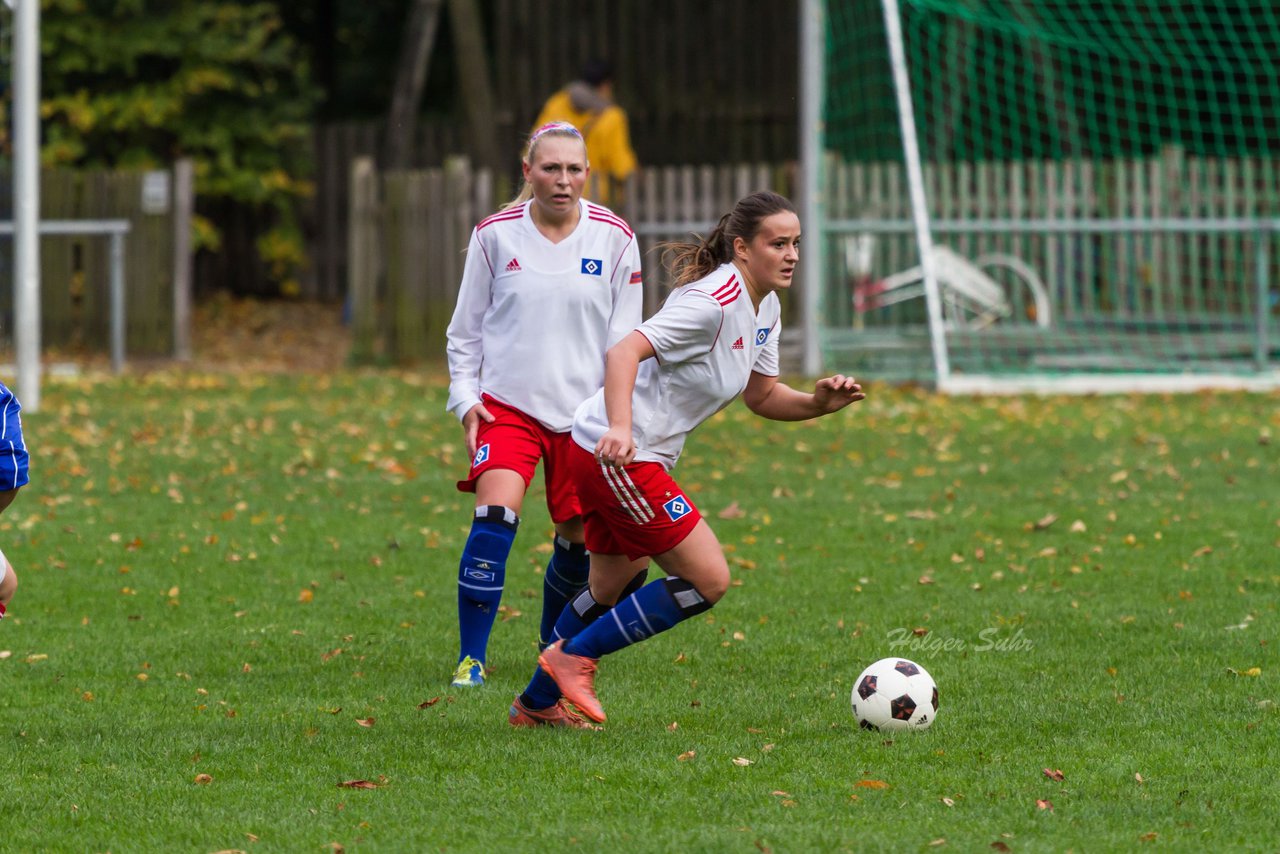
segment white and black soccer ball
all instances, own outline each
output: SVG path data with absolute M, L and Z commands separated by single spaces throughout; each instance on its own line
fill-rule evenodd
M 854 684 L 851 695 L 853 714 L 862 728 L 884 731 L 894 731 L 908 729 L 925 730 L 934 722 L 938 711 L 938 690 L 935 682 L 928 672 L 919 664 L 903 658 L 884 658 L 870 665 L 860 674 Z

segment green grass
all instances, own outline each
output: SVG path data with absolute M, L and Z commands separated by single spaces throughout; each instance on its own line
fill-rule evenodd
M 476 692 L 451 691 L 456 559 L 467 530 L 469 501 L 452 487 L 466 466 L 458 426 L 444 413 L 441 381 L 412 375 L 348 372 L 329 378 L 161 374 L 123 379 L 49 380 L 40 412 L 25 416 L 34 480 L 0 520 L 0 543 L 22 577 L 9 619 L 0 624 L 5 850 L 136 851 L 360 851 L 612 851 L 1127 850 L 1141 846 L 1273 850 L 1280 831 L 1273 798 L 1280 748 L 1275 626 L 1280 589 L 1280 397 L 1261 395 L 964 400 L 878 386 L 854 409 L 812 424 L 771 425 L 735 405 L 697 433 L 676 474 L 728 547 L 737 585 L 708 615 L 604 661 L 597 684 L 611 720 L 605 733 L 510 730 L 505 709 L 532 669 L 549 524 L 539 488 L 527 500 L 491 652 L 491 686 Z M 891 654 L 916 658 L 940 683 L 941 715 L 931 731 L 888 737 L 858 730 L 848 707 L 852 680 L 868 662 Z M 378 789 L 340 788 L 348 780 L 371 780 Z

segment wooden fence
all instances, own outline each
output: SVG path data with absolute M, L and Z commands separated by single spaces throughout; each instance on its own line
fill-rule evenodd
M 1252 231 L 1219 231 L 1207 229 L 1179 233 L 1107 231 L 1083 233 L 938 233 L 934 237 L 970 259 L 992 251 L 1018 256 L 1037 272 L 1048 286 L 1055 315 L 1063 320 L 1107 318 L 1167 322 L 1171 320 L 1249 317 L 1258 299 L 1257 241 L 1272 240 L 1268 281 L 1280 282 L 1280 241 Z M 931 217 L 938 221 L 1042 220 L 1063 222 L 1105 220 L 1219 220 L 1280 216 L 1280 161 L 1259 158 L 1221 159 L 1187 157 L 1180 148 L 1167 148 L 1159 156 L 1113 160 L 925 165 L 925 181 Z M 897 163 L 852 164 L 830 161 L 827 165 L 826 213 L 831 220 L 911 220 L 911 211 L 903 167 Z M 827 270 L 828 278 L 851 282 L 860 276 L 877 279 L 919 264 L 913 232 L 899 235 L 849 236 L 834 243 Z M 859 322 L 848 293 L 838 296 L 829 287 L 829 322 L 840 327 Z M 857 238 L 867 241 L 869 267 L 858 273 L 839 250 Z
M 1207 229 L 1183 233 L 1134 232 L 945 234 L 936 238 L 969 258 L 996 251 L 1019 257 L 1038 273 L 1048 288 L 1055 324 L 1148 335 L 1191 328 L 1240 334 L 1230 347 L 1240 349 L 1257 324 L 1259 299 L 1275 299 L 1280 273 L 1280 235 Z M 358 358 L 393 361 L 441 357 L 470 227 L 495 208 L 493 177 L 456 160 L 449 168 L 379 175 L 368 161 L 353 173 L 351 186 L 350 276 Z M 1280 215 L 1279 164 L 1268 160 L 1199 160 L 1171 150 L 1150 159 L 1055 163 L 1028 162 L 927 166 L 926 183 L 933 218 L 958 221 L 1039 220 L 1230 219 Z M 639 234 L 645 271 L 646 315 L 655 311 L 671 286 L 661 259 L 660 244 L 708 228 L 744 194 L 767 187 L 796 198 L 795 165 L 761 165 L 649 167 L 628 188 L 622 212 Z M 835 234 L 825 242 L 821 325 L 830 329 L 919 328 L 924 321 L 923 299 L 870 313 L 854 311 L 854 290 L 860 281 L 876 280 L 919 264 L 913 234 Z M 910 203 L 901 164 L 848 164 L 828 163 L 824 203 L 829 220 L 911 221 Z M 1007 326 L 1032 325 L 1032 295 L 1005 281 L 1014 312 Z M 798 357 L 797 298 L 783 299 L 788 364 Z M 1259 294 L 1258 241 L 1273 242 L 1265 273 L 1273 293 Z M 851 241 L 870 239 L 864 270 L 857 270 Z M 1280 317 L 1278 306 L 1267 308 L 1274 324 Z
M 185 264 L 180 263 L 175 250 L 178 228 L 190 228 L 192 197 L 189 168 L 161 172 L 45 170 L 41 177 L 41 220 L 124 219 L 132 226 L 125 240 L 125 351 L 131 355 L 171 355 L 182 347 L 184 317 L 175 322 L 175 281 L 183 282 Z M 109 245 L 103 236 L 43 236 L 40 240 L 41 308 L 41 341 L 43 348 L 73 352 L 107 352 L 110 336 Z M 12 347 L 13 264 L 11 239 L 3 238 L 0 249 L 0 347 Z M 10 219 L 12 194 L 9 175 L 0 177 L 3 218 Z
M 400 362 L 442 358 L 445 350 L 445 331 L 453 311 L 470 233 L 475 223 L 495 210 L 493 176 L 486 170 L 472 170 L 465 159 L 451 160 L 444 168 L 378 174 L 369 158 L 355 162 L 350 179 L 349 288 L 353 326 L 353 359 L 362 362 Z M 671 285 L 662 267 L 660 244 L 713 224 L 741 196 L 761 188 L 791 194 L 795 171 L 793 167 L 762 164 L 714 167 L 679 167 L 647 169 L 629 188 L 624 214 L 637 230 L 645 269 L 645 314 L 654 312 Z M 787 362 L 799 360 L 798 341 L 787 340 Z M 794 314 L 792 299 L 786 307 L 788 315 Z

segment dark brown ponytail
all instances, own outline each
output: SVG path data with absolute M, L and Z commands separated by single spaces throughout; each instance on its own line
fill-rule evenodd
M 723 216 L 708 236 L 695 242 L 671 243 L 663 244 L 664 255 L 677 287 L 685 285 L 702 278 L 733 258 L 734 239 L 740 238 L 749 243 L 759 231 L 761 222 L 767 217 L 784 211 L 795 213 L 795 207 L 787 198 L 771 191 L 761 191 L 742 198 L 735 205 L 733 210 Z

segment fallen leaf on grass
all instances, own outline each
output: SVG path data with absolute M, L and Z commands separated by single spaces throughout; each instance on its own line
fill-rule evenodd
M 1057 769 L 1043 768 L 1043 774 L 1050 779 L 1057 781 L 1064 781 L 1064 775 L 1062 771 Z
M 684 762 L 693 759 L 696 755 L 696 751 L 691 750 L 681 754 L 677 756 L 677 761 Z
M 1255 666 L 1241 671 L 1228 667 L 1227 670 L 1232 675 L 1243 677 L 1259 677 L 1262 671 L 1260 667 Z
M 1037 799 L 1036 804 L 1037 808 L 1041 810 L 1047 810 L 1051 812 L 1054 810 L 1051 801 L 1041 799 Z
M 308 588 L 304 588 L 299 593 L 297 601 L 301 603 L 311 603 L 314 599 L 314 592 Z
M 440 701 L 440 697 L 436 696 L 417 705 L 417 709 L 424 709 L 429 708 L 433 706 Z
M 364 789 L 374 789 L 379 788 L 379 784 L 373 782 L 368 780 L 350 780 L 341 782 L 338 785 L 339 788 Z
M 376 720 L 374 717 L 369 717 L 364 719 L 355 719 L 355 722 L 359 725 L 366 728 L 372 727 L 375 724 Z
M 855 783 L 855 787 L 860 788 L 873 789 L 878 790 L 887 789 L 890 787 L 887 782 L 880 780 L 863 779 Z
M 734 765 L 741 767 L 745 767 L 754 764 L 754 761 L 744 757 L 737 757 L 732 760 Z
M 948 807 L 954 807 L 955 801 L 948 797 L 941 798 L 941 802 Z
M 195 776 L 194 783 L 201 785 L 209 784 L 214 780 L 210 774 L 202 773 Z
M 717 514 L 720 519 L 735 519 L 740 518 L 746 515 L 744 510 L 739 506 L 738 501 L 734 501 L 724 508 Z
M 1024 529 L 1037 531 L 1049 529 L 1059 518 L 1056 514 L 1050 513 L 1031 523 L 1027 523 Z
M 1007 844 L 1001 841 L 995 841 L 989 846 L 994 850 L 1002 852 L 1009 852 L 1011 849 Z
M 1134 777 L 1135 781 L 1139 784 L 1144 784 L 1145 780 L 1141 773 L 1135 773 Z

